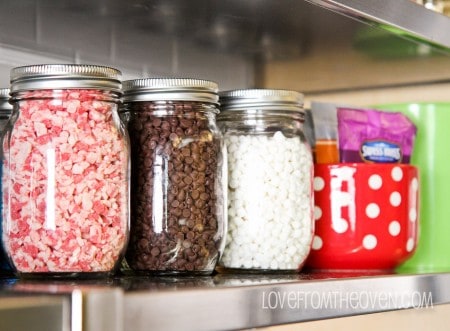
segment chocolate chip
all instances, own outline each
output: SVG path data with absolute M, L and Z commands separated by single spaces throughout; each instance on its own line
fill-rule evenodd
M 166 121 L 163 121 L 161 124 L 161 129 L 165 131 L 168 130 L 170 130 L 170 123 Z
M 199 104 L 194 102 L 190 103 L 174 102 L 170 103 L 170 112 L 162 116 L 161 105 L 151 102 L 130 102 L 126 108 L 130 113 L 127 125 L 131 143 L 131 220 L 129 245 L 126 254 L 127 262 L 133 270 L 144 272 L 178 273 L 183 272 L 212 272 L 218 257 L 222 234 L 221 222 L 217 218 L 222 208 L 222 193 L 218 178 L 222 166 L 220 138 L 207 128 L 213 127 L 208 116 L 194 110 L 199 108 Z M 158 109 L 158 117 L 154 114 Z
M 191 214 L 190 210 L 188 209 L 184 209 L 182 212 L 182 216 L 186 218 L 188 218 Z
M 158 256 L 160 253 L 160 249 L 158 247 L 154 247 L 151 251 L 151 255 L 154 256 Z
M 185 119 L 181 119 L 180 122 L 181 128 L 187 129 L 185 128 L 190 128 L 192 129 L 193 122 L 191 120 Z
M 198 199 L 200 195 L 200 192 L 198 190 L 194 190 L 191 195 L 194 200 Z
M 177 196 L 177 200 L 182 201 L 184 201 L 185 197 L 185 192 L 184 190 L 180 190 Z
M 178 127 L 175 129 L 175 133 L 177 134 L 177 136 L 181 137 L 179 136 L 184 136 L 184 132 L 182 128 Z
M 166 139 L 170 137 L 171 133 L 171 132 L 167 130 L 163 130 L 160 134 L 160 136 L 159 134 L 160 138 L 162 138 Z
M 191 154 L 190 148 L 186 147 L 181 150 L 182 155 L 186 157 L 186 156 L 190 156 Z
M 192 177 L 186 176 L 183 180 L 184 183 L 188 185 L 192 184 L 193 183 L 193 179 L 191 178 Z
M 201 208 L 204 206 L 205 206 L 205 202 L 202 200 L 196 200 L 195 203 L 195 207 L 200 209 Z

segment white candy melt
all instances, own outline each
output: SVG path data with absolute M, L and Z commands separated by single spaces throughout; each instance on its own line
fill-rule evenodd
M 228 218 L 229 222 L 227 243 L 221 262 L 224 267 L 231 268 L 285 270 L 294 270 L 300 267 L 309 253 L 313 234 L 312 190 L 312 158 L 309 148 L 297 137 L 287 138 L 279 130 L 272 137 L 247 135 L 233 136 L 224 136 L 228 151 L 229 173 L 228 198 Z

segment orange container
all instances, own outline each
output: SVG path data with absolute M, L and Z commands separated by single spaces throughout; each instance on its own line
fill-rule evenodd
M 336 140 L 328 140 L 322 139 L 316 141 L 315 150 L 315 162 L 319 164 L 323 164 L 338 163 L 339 161 L 339 155 L 338 148 Z

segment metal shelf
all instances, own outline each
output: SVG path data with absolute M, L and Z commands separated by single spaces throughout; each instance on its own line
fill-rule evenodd
M 126 291 L 124 299 L 125 315 L 125 326 L 137 331 L 148 329 L 149 325 L 154 330 L 233 330 L 348 316 L 401 309 L 422 307 L 450 302 L 450 273 L 418 276 L 392 276 L 334 279 L 311 279 L 299 277 L 295 280 L 281 277 L 273 279 L 236 277 L 224 278 L 224 285 L 213 288 L 205 287 L 172 291 L 165 291 L 153 293 L 146 290 Z M 316 278 L 327 277 L 327 275 L 315 275 Z
M 358 0 L 306 0 L 313 3 L 350 17 L 362 20 L 366 23 L 379 26 L 393 33 L 399 34 L 400 36 L 436 45 L 449 51 L 450 47 L 450 18 L 444 15 L 428 10 L 421 6 L 409 0 L 399 0 L 395 1 L 385 0 L 368 1 Z
M 92 33 L 98 33 L 95 27 L 101 27 L 104 39 L 111 39 L 116 52 L 127 49 L 133 40 L 146 49 L 159 49 L 163 42 L 182 41 L 206 51 L 214 50 L 244 57 L 257 67 L 275 61 L 301 60 L 317 48 L 330 59 L 339 51 L 368 45 L 360 40 L 355 41 L 355 35 L 368 26 L 413 42 L 403 45 L 408 52 L 401 50 L 401 57 L 415 67 L 422 65 L 424 57 L 433 59 L 437 50 L 437 66 L 426 65 L 413 79 L 406 78 L 395 83 L 450 80 L 450 18 L 428 10 L 408 0 L 338 0 L 263 0 L 253 1 L 231 0 L 227 1 L 213 0 L 94 0 L 5 0 L 0 3 L 0 11 L 4 19 L 2 44 L 27 50 L 46 51 L 50 49 L 64 54 L 72 52 L 71 45 L 80 45 L 79 25 L 66 25 L 62 37 L 45 34 L 55 30 L 59 22 L 84 22 L 93 26 Z M 16 331 L 35 329 L 37 324 L 45 330 L 59 329 L 76 331 L 171 330 L 230 330 L 349 316 L 417 307 L 424 304 L 450 304 L 450 273 L 418 275 L 373 275 L 311 274 L 267 276 L 229 275 L 195 278 L 157 278 L 125 277 L 112 280 L 91 282 L 85 281 L 65 282 L 9 280 L 1 281 L 0 300 L 1 326 L 13 326 Z M 340 80 L 342 73 L 368 66 L 368 61 L 359 64 L 352 57 L 349 67 L 340 67 L 335 78 L 325 77 L 329 81 Z M 364 86 L 389 85 L 390 74 L 385 80 L 374 81 L 368 73 Z M 424 43 L 432 47 L 425 55 L 417 43 Z M 353 88 L 362 84 L 359 80 L 351 84 L 334 88 Z M 152 44 L 144 35 L 158 36 Z M 378 47 L 381 37 L 370 35 Z M 199 59 L 215 62 L 214 56 Z M 353 75 L 347 75 L 345 82 L 351 82 Z M 121 40 L 118 31 L 125 33 Z M 418 57 L 421 62 L 409 61 Z M 392 63 L 389 53 L 385 58 Z M 24 33 L 27 27 L 32 33 Z
M 42 305 L 37 307 L 42 311 L 50 309 L 59 313 L 58 321 L 72 321 L 71 330 L 100 331 L 183 330 L 233 330 L 342 317 L 412 308 L 430 308 L 437 305 L 450 303 L 450 273 L 414 275 L 383 275 L 324 273 L 306 274 L 308 273 L 289 275 L 242 275 L 220 274 L 210 277 L 187 277 L 183 278 L 163 277 L 126 277 L 102 281 L 27 281 L 19 280 L 3 289 L 0 307 L 1 322 L 10 325 L 26 320 L 31 328 L 36 321 L 28 318 L 29 314 L 13 304 L 19 298 L 29 297 Z M 50 330 L 54 320 L 49 319 L 41 322 Z M 17 319 L 18 312 L 23 312 L 24 319 Z M 70 311 L 66 306 L 70 301 Z
M 199 76 L 216 81 L 222 89 L 230 89 L 239 84 L 238 88 L 249 87 L 294 88 L 306 93 L 441 82 L 450 82 L 450 18 L 427 9 L 409 0 L 276 0 L 225 1 L 215 0 L 93 0 L 5 0 L 0 2 L 0 33 L 3 61 L 23 65 L 29 52 L 50 54 L 57 62 L 59 58 L 84 62 L 94 60 L 135 74 L 143 71 L 163 75 Z M 289 74 L 298 81 L 298 86 L 290 86 L 281 79 L 272 85 L 266 78 L 273 72 L 266 68 L 290 62 L 306 65 L 297 71 L 287 68 L 282 75 Z M 360 73 L 351 76 L 349 72 Z

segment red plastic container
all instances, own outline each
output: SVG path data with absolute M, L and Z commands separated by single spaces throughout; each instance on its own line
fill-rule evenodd
M 376 164 L 351 163 L 347 164 L 315 164 L 314 192 L 315 206 L 315 233 L 311 252 L 306 263 L 308 268 L 326 270 L 392 270 L 411 256 L 416 248 L 418 229 L 419 175 L 416 167 L 403 164 Z

